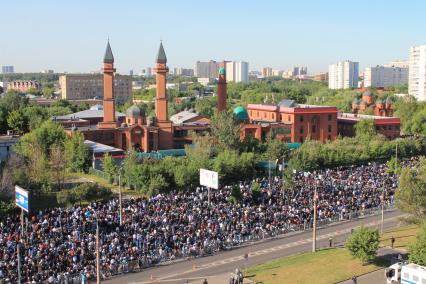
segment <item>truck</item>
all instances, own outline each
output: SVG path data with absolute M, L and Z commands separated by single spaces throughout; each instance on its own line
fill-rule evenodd
M 402 262 L 398 262 L 388 267 L 385 271 L 385 275 L 387 284 L 426 284 L 426 267 L 412 263 Z

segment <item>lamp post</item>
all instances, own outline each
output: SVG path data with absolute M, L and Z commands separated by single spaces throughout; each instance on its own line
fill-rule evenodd
M 317 217 L 317 181 L 314 176 L 314 193 L 313 202 L 314 206 L 313 227 L 312 248 L 312 252 L 316 252 L 316 237 L 317 231 L 316 233 L 317 227 L 316 229 Z M 318 174 L 318 177 L 321 181 L 322 176 Z
M 97 282 L 95 283 L 99 284 L 101 283 L 100 268 L 100 260 L 99 243 L 99 225 L 97 215 L 96 218 L 96 264 Z
M 380 200 L 381 198 L 381 234 L 383 234 L 384 228 L 384 205 L 385 191 L 383 186 L 382 190 L 382 194 Z
M 121 227 L 122 225 L 122 201 L 121 184 L 121 171 L 120 169 L 119 178 L 118 176 L 119 182 L 119 223 Z

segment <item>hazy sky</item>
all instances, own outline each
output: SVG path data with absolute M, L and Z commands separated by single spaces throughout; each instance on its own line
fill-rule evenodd
M 108 36 L 109 36 L 118 72 L 127 74 L 131 68 L 137 73 L 143 68 L 153 65 L 159 43 L 162 38 L 170 67 L 192 67 L 196 60 L 243 60 L 249 62 L 250 71 L 266 66 L 276 69 L 286 69 L 294 65 L 307 65 L 309 72 L 325 71 L 328 64 L 347 59 L 360 62 L 360 67 L 382 64 L 395 59 L 407 58 L 409 46 L 426 44 L 426 0 L 360 0 L 356 1 L 336 0 L 305 0 L 299 1 L 273 0 L 149 0 L 71 0 L 67 1 L 49 0 L 0 0 L 0 18 L 2 25 L 0 36 L 0 65 L 14 65 L 16 72 L 40 71 L 44 69 L 53 69 L 57 72 L 88 72 L 100 69 Z

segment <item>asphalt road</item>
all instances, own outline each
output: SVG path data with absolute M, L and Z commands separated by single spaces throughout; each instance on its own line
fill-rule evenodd
M 229 273 L 235 270 L 236 267 L 245 268 L 243 267 L 258 265 L 270 261 L 302 252 L 311 251 L 312 247 L 312 231 L 306 231 L 289 234 L 236 249 L 222 252 L 212 256 L 200 258 L 193 260 L 185 260 L 165 265 L 161 265 L 141 271 L 141 272 L 128 274 L 114 278 L 104 282 L 110 284 L 118 284 L 131 283 L 135 284 L 156 283 L 181 284 L 190 279 L 200 279 L 206 277 Z M 335 244 L 343 243 L 353 228 L 355 228 L 361 224 L 368 226 L 380 227 L 380 215 L 375 215 L 350 221 L 340 222 L 333 225 L 317 229 L 317 247 L 324 247 L 328 246 L 329 238 L 333 237 Z M 403 214 L 395 209 L 395 211 L 385 212 L 385 216 L 384 229 L 394 228 L 399 222 L 398 217 Z M 248 252 L 248 259 L 243 257 Z

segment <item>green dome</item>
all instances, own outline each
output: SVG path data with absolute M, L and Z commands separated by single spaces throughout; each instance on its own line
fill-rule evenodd
M 225 75 L 226 72 L 224 68 L 220 68 L 222 69 L 219 69 L 218 74 L 223 75 Z
M 249 119 L 248 113 L 247 113 L 246 109 L 240 106 L 238 106 L 233 110 L 233 114 L 234 118 L 240 120 L 244 120 Z

